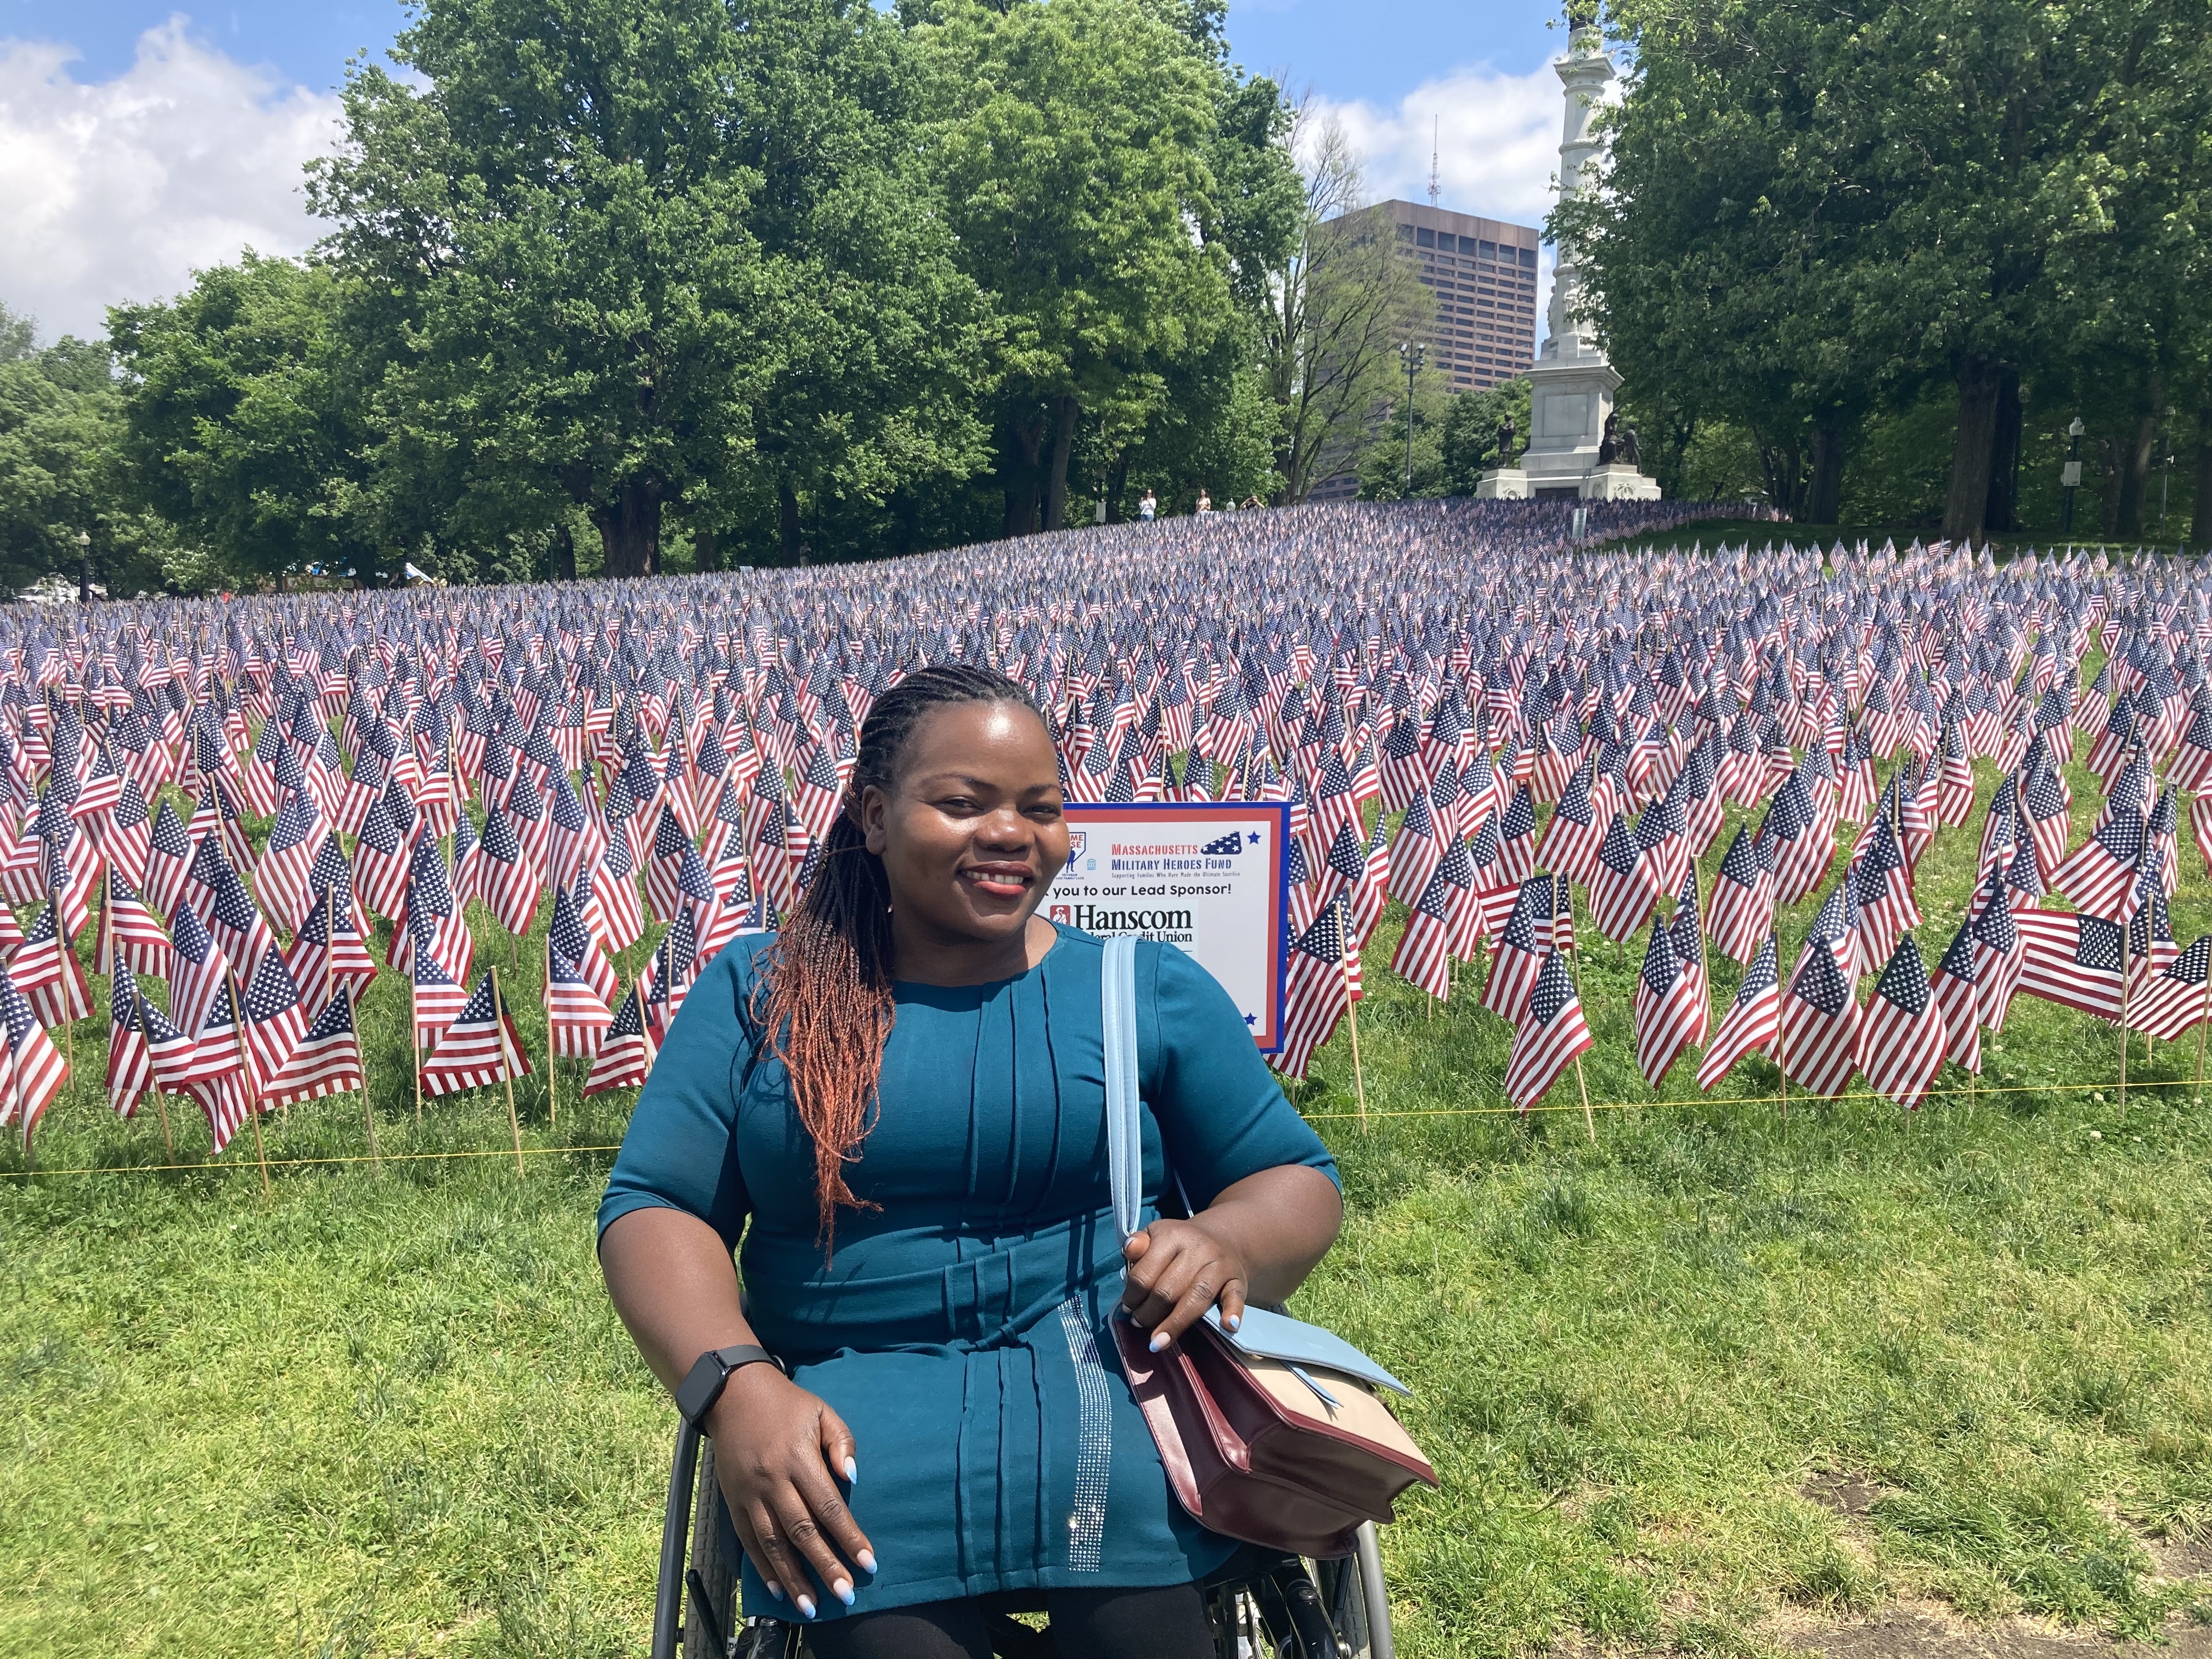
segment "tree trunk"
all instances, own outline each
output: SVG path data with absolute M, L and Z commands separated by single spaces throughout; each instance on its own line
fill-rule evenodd
M 711 529 L 698 529 L 694 532 L 693 540 L 696 570 L 703 573 L 717 572 L 722 568 L 716 532 Z
M 2140 539 L 2144 532 L 2147 488 L 2151 460 L 2155 451 L 2160 410 L 2164 400 L 2162 377 L 2154 372 L 2149 376 L 2148 402 L 2138 417 L 2133 438 L 2124 452 L 2118 516 L 2118 532 L 2122 538 Z
M 574 536 L 571 526 L 564 517 L 556 526 L 550 542 L 550 567 L 553 580 L 573 582 L 577 580 Z
M 1811 436 L 1812 470 L 1808 500 L 1807 519 L 1810 523 L 1826 526 L 1839 522 L 1844 454 L 1844 434 L 1840 422 L 1832 418 L 1814 423 Z
M 1943 536 L 1954 542 L 1972 542 L 1984 534 L 2002 371 L 1997 364 L 1987 358 L 1970 357 L 1961 360 L 1956 372 L 1959 401 L 1952 465 L 1942 528 Z
M 1107 489 L 1107 518 L 1109 523 L 1119 523 L 1126 521 L 1121 504 L 1126 491 L 1128 467 L 1128 452 L 1126 447 L 1115 455 L 1109 470 Z M 2208 447 L 2208 453 L 2212 453 L 2212 447 Z
M 615 502 L 592 505 L 591 516 L 602 538 L 606 574 L 611 579 L 646 575 L 657 568 L 661 507 L 659 489 L 644 478 L 626 479 Z
M 2016 529 L 2017 483 L 2024 417 L 2017 370 L 2008 367 L 2001 372 L 1984 527 L 1992 533 L 2008 533 Z
M 2123 468 L 2118 447 L 2112 438 L 2100 438 L 2098 441 L 2100 498 L 2100 538 L 2109 541 L 2118 538 L 2121 501 Z
M 1795 519 L 1802 504 L 1802 477 L 1799 455 L 1794 441 L 1785 445 L 1767 443 L 1762 440 L 1758 442 L 1758 453 L 1764 481 L 1770 504 Z
M 1045 417 L 1041 408 L 1026 415 L 1009 419 L 1007 428 L 1008 441 L 1002 448 L 1002 471 L 1005 480 L 1006 509 L 1004 535 L 1008 538 L 1027 535 L 1036 528 Z
M 1056 400 L 1055 431 L 1046 501 L 1045 529 L 1054 532 L 1064 527 L 1067 489 L 1067 477 L 1076 425 L 1079 417 L 1079 403 L 1071 393 Z
M 2191 539 L 2199 544 L 2212 544 L 2212 404 L 2199 410 L 2199 445 L 2195 478 L 2193 509 Z
M 801 542 L 799 510 L 794 489 L 787 475 L 779 475 L 777 484 L 781 561 L 787 567 L 799 563 Z

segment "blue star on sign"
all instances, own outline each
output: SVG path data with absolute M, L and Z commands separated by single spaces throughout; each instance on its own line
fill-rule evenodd
M 1261 836 L 1259 832 L 1250 832 L 1248 838 L 1249 845 L 1257 846 L 1261 842 Z
M 1256 1026 L 1256 1016 L 1247 1012 L 1243 1016 L 1244 1023 L 1249 1026 Z

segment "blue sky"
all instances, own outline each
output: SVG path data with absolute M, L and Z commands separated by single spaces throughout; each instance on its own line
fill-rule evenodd
M 1389 3 L 1354 3 L 1350 0 L 1231 0 L 1230 35 L 1237 58 L 1255 72 L 1288 68 L 1295 82 L 1312 82 L 1333 97 L 1392 102 L 1439 70 L 1483 63 L 1516 71 L 1532 68 L 1557 49 L 1558 34 L 1544 26 L 1554 12 L 1535 3 L 1443 3 L 1442 0 L 1389 0 Z M 8 36 L 66 40 L 82 53 L 79 78 L 104 81 L 131 68 L 140 35 L 180 10 L 190 17 L 194 36 L 242 64 L 271 65 L 285 78 L 319 90 L 337 84 L 347 54 L 365 46 L 381 51 L 402 25 L 403 9 L 389 0 L 242 0 L 232 4 L 159 3 L 159 0 L 2 0 Z
M 404 21 L 397 0 L 0 0 L 0 303 L 39 317 L 42 336 L 99 331 L 108 304 L 177 292 L 195 269 L 234 258 L 244 246 L 276 254 L 303 252 L 322 228 L 306 214 L 300 167 L 333 143 L 345 58 L 363 47 L 380 55 Z M 1340 123 L 1364 161 L 1368 198 L 1424 196 L 1433 143 L 1439 147 L 1443 206 L 1536 224 L 1547 205 L 1559 134 L 1559 88 L 1547 65 L 1563 45 L 1553 6 L 1492 0 L 1231 0 L 1228 29 L 1235 58 L 1253 71 L 1278 74 L 1319 118 Z

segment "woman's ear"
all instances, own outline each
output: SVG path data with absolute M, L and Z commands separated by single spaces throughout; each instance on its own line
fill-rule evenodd
M 855 804 L 854 815 L 868 852 L 880 858 L 887 845 L 886 823 L 888 816 L 889 799 L 885 792 L 878 787 L 872 785 L 862 789 Z

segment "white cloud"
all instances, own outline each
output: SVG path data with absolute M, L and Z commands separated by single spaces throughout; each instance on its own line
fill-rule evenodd
M 70 71 L 77 53 L 65 44 L 0 40 L 0 302 L 38 317 L 41 338 L 100 333 L 108 304 L 170 295 L 188 284 L 191 270 L 232 259 L 247 245 L 264 253 L 299 253 L 321 228 L 306 212 L 301 164 L 333 146 L 338 130 L 339 100 L 239 63 L 191 38 L 181 14 L 141 36 L 132 67 L 108 82 L 81 84 Z
M 1561 84 L 1548 63 L 1525 75 L 1510 75 L 1478 65 L 1423 82 L 1392 108 L 1380 108 L 1366 100 L 1335 101 L 1317 94 L 1311 102 L 1314 115 L 1335 118 L 1362 161 L 1365 198 L 1427 202 L 1433 147 L 1440 186 L 1439 206 L 1540 228 L 1553 201 L 1564 111 Z M 1543 252 L 1538 331 L 1549 294 L 1552 253 Z

